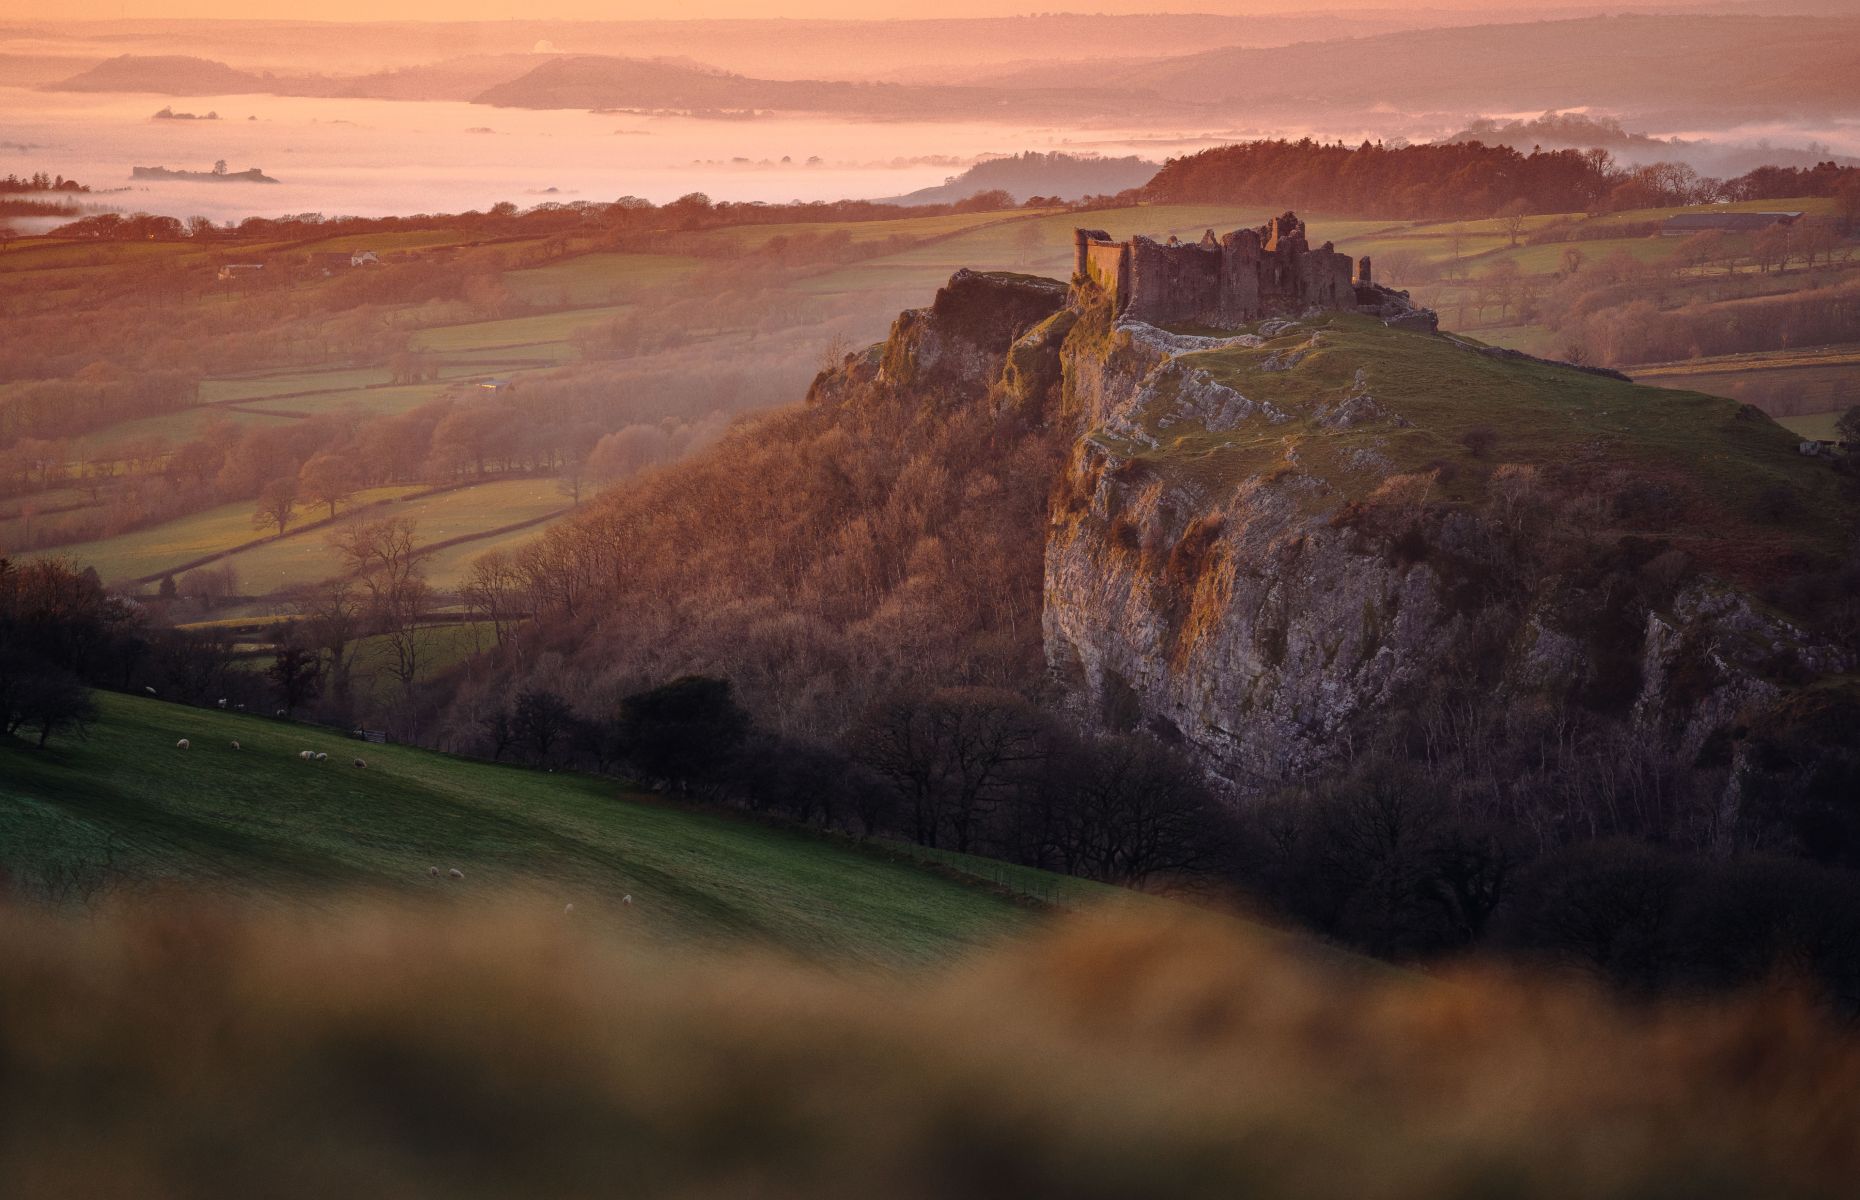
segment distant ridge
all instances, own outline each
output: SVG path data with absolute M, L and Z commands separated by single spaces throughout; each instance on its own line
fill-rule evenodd
M 543 54 L 471 55 L 417 66 L 353 76 L 285 76 L 244 71 L 215 60 L 185 55 L 121 55 L 61 81 L 43 85 L 43 90 L 94 93 L 138 92 L 182 96 L 263 94 L 289 96 L 401 100 L 469 100 L 488 87 L 516 79 L 553 56 Z
M 1074 201 L 1090 195 L 1111 195 L 1146 184 L 1159 169 L 1159 164 L 1134 156 L 1115 158 L 1030 151 L 1023 154 L 984 161 L 941 184 L 891 198 L 884 202 L 911 205 L 953 203 L 986 191 L 1003 190 L 1018 204 L 1036 195 Z

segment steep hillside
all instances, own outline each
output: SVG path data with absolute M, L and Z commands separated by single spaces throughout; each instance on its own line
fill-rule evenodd
M 1077 302 L 1040 322 L 1052 283 L 959 275 L 930 310 L 902 315 L 888 343 L 816 384 L 816 398 L 841 405 L 937 404 L 1023 412 L 1079 440 L 1056 481 L 1044 551 L 1043 642 L 1052 681 L 1085 724 L 1149 731 L 1192 750 L 1210 771 L 1249 791 L 1305 776 L 1466 704 L 1496 723 L 1572 719 L 1615 729 L 1686 763 L 1741 764 L 1734 740 L 1800 694 L 1833 704 L 1852 665 L 1855 493 L 1826 461 L 1802 458 L 1794 437 L 1756 410 L 1716 397 L 1639 387 L 1615 375 L 1532 360 L 1453 337 L 1403 331 L 1355 314 L 1312 314 L 1218 337 L 1115 322 L 1102 307 Z M 998 360 L 970 330 L 1030 329 Z
M 544 538 L 535 652 L 476 676 L 466 698 L 546 686 L 583 705 L 691 670 L 731 677 L 758 718 L 788 734 L 838 741 L 872 702 L 898 691 L 980 683 L 1041 695 L 1095 730 L 1146 730 L 1191 752 L 1208 773 L 1250 793 L 1320 776 L 1370 749 L 1433 766 L 1469 757 L 1494 789 L 1518 791 L 1496 748 L 1528 761 L 1544 789 L 1574 786 L 1549 755 L 1576 744 L 1587 766 L 1645 754 L 1657 775 L 1698 776 L 1697 795 L 1750 770 L 1751 747 L 1786 724 L 1831 729 L 1850 706 L 1860 578 L 1850 545 L 1860 502 L 1835 464 L 1798 455 L 1794 436 L 1751 407 L 1390 326 L 1364 314 L 1312 313 L 1218 336 L 1121 322 L 1047 278 L 959 271 L 929 307 L 900 314 L 889 338 L 822 373 L 804 406 L 742 427 L 710 454 L 602 498 Z
M 632 894 L 624 919 L 656 938 L 683 941 L 746 940 L 829 959 L 907 962 L 929 959 L 1017 927 L 1026 913 L 995 893 L 902 862 L 826 840 L 627 796 L 611 780 L 474 763 L 409 748 L 360 743 L 318 728 L 100 693 L 101 719 L 86 738 L 37 751 L 0 736 L 0 869 L 22 892 L 78 901 L 94 888 L 183 884 L 199 889 L 309 896 L 352 888 L 463 898 L 532 891 L 595 914 Z M 463 881 L 429 875 L 431 866 L 464 871 Z M 304 748 L 329 754 L 321 764 L 298 759 Z
M 1101 313 L 1066 343 L 1068 399 L 1083 429 L 1047 546 L 1045 616 L 1047 660 L 1083 715 L 1113 724 L 1145 726 L 1192 746 L 1222 774 L 1249 788 L 1304 774 L 1386 729 L 1395 714 L 1442 702 L 1457 685 L 1496 715 L 1508 705 L 1577 706 L 1651 732 L 1689 755 L 1809 678 L 1851 669 L 1851 657 L 1816 620 L 1831 617 L 1810 595 L 1833 582 L 1853 528 L 1855 503 L 1829 466 L 1796 453 L 1796 438 L 1753 409 L 1707 395 L 1642 388 L 1601 374 L 1491 353 L 1463 339 L 1393 330 L 1362 316 L 1330 314 L 1265 324 L 1259 334 L 1187 340 L 1137 324 L 1112 329 Z

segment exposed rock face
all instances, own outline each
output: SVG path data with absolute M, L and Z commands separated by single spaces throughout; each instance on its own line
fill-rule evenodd
M 1690 561 L 1664 539 L 1598 528 L 1592 516 L 1549 525 L 1555 498 L 1531 465 L 1471 459 L 1450 497 L 1439 455 L 1486 404 L 1519 422 L 1566 428 L 1591 408 L 1570 408 L 1571 379 L 1583 379 L 1582 405 L 1660 405 L 1672 396 L 1534 361 L 1469 354 L 1446 339 L 1385 326 L 1377 313 L 1304 313 L 1223 337 L 1176 334 L 1117 313 L 1113 296 L 1023 277 L 959 272 L 929 308 L 900 315 L 889 340 L 817 380 L 816 398 L 991 406 L 1077 433 L 1071 461 L 1055 483 L 1044 554 L 1043 652 L 1064 704 L 1087 726 L 1147 730 L 1184 748 L 1212 774 L 1250 791 L 1316 772 L 1372 741 L 1391 719 L 1458 679 L 1494 708 L 1580 702 L 1689 755 L 1784 696 L 1802 675 L 1853 669 L 1841 651 Z M 1767 463 L 1782 431 L 1739 419 L 1730 401 L 1701 414 L 1697 401 L 1673 401 L 1703 432 Z M 1606 456 L 1593 437 L 1580 452 Z
M 1426 477 L 1402 476 L 1374 436 L 1322 471 L 1308 466 L 1293 439 L 1249 475 L 1168 468 L 1168 429 L 1186 417 L 1201 434 L 1249 431 L 1260 443 L 1297 421 L 1337 435 L 1407 429 L 1412 423 L 1379 401 L 1361 369 L 1345 388 L 1297 413 L 1216 380 L 1168 336 L 1125 321 L 1107 350 L 1081 339 L 1067 344 L 1066 373 L 1084 432 L 1059 497 L 1047 543 L 1044 633 L 1049 669 L 1082 723 L 1118 729 L 1144 728 L 1189 750 L 1212 773 L 1248 791 L 1304 776 L 1368 743 L 1391 712 L 1420 698 L 1446 673 L 1487 679 L 1492 706 L 1595 692 L 1628 679 L 1629 692 L 1611 700 L 1622 715 L 1687 754 L 1781 692 L 1764 674 L 1781 649 L 1822 670 L 1843 669 L 1845 659 L 1796 625 L 1758 611 L 1747 598 L 1709 579 L 1688 584 L 1629 631 L 1633 663 L 1622 663 L 1621 639 L 1598 637 L 1594 590 L 1531 561 L 1531 547 L 1495 506 L 1424 510 Z M 1366 509 L 1341 501 L 1338 479 L 1365 473 L 1383 478 L 1384 504 Z M 1254 371 L 1296 373 L 1322 335 L 1257 359 Z M 1309 440 L 1311 454 L 1327 450 L 1322 435 Z
M 1067 288 L 1055 280 L 1034 277 L 963 270 L 958 271 L 937 293 L 930 308 L 904 311 L 896 320 L 884 350 L 881 377 L 887 385 L 972 394 L 985 392 L 998 376 L 1008 350 L 1021 335 L 1050 318 L 1067 304 Z

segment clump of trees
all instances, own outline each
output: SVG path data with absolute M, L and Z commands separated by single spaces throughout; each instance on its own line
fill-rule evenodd
M 1261 140 L 1214 148 L 1167 161 L 1142 192 L 1148 200 L 1167 203 L 1247 203 L 1389 217 L 1484 218 L 1503 214 L 1604 212 L 1699 204 L 1721 199 L 1748 200 L 1808 196 L 1836 196 L 1849 229 L 1860 214 L 1860 170 L 1828 161 L 1809 169 L 1762 167 L 1729 181 L 1704 177 L 1684 162 L 1661 162 L 1622 168 L 1606 148 L 1534 150 L 1527 154 L 1507 145 L 1487 145 L 1476 139 L 1392 146 L 1367 141 L 1355 146 L 1306 140 Z

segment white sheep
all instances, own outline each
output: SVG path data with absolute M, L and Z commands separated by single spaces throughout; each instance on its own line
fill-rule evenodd
M 367 764 L 364 760 L 358 757 L 353 760 L 354 767 L 361 769 L 365 769 Z
M 440 876 L 440 869 L 436 866 L 429 866 L 429 873 L 431 877 L 436 878 Z
M 315 754 L 315 761 L 322 762 L 327 760 L 327 753 L 323 752 L 319 752 Z
M 184 750 L 190 749 L 190 742 L 188 738 L 183 738 L 177 741 L 177 748 Z
M 246 712 L 246 704 L 240 703 L 234 706 L 237 712 Z
M 621 904 L 627 906 L 631 906 L 633 903 L 633 899 L 629 893 L 622 896 Z
M 235 739 L 230 742 L 231 748 L 236 751 L 242 749 L 240 742 Z
M 275 716 L 279 718 L 283 718 L 287 716 L 287 711 L 284 709 L 276 709 Z
M 459 869 L 453 868 L 448 871 L 449 877 L 456 880 L 462 880 L 465 874 Z
M 564 911 L 565 915 L 572 915 L 575 910 L 575 906 L 572 902 L 567 904 L 566 905 Z
M 144 691 L 150 696 L 156 696 L 157 692 L 153 687 L 145 686 Z
M 221 698 L 217 701 L 219 709 L 225 709 L 228 704 L 228 698 Z
M 306 749 L 299 752 L 298 758 L 306 761 L 310 761 L 314 759 L 314 752 Z

